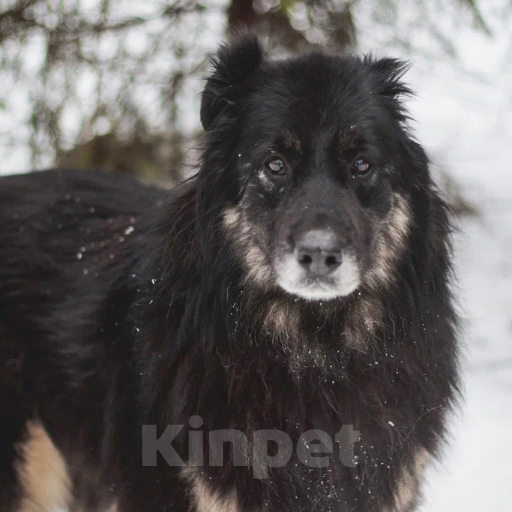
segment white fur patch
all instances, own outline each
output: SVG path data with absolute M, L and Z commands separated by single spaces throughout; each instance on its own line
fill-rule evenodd
M 26 441 L 20 448 L 21 460 L 17 468 L 19 479 L 23 489 L 23 494 L 18 512 L 37 512 L 64 511 L 68 510 L 71 504 L 71 484 L 67 466 L 62 456 L 50 439 L 42 425 L 37 422 L 29 422 L 27 426 L 28 437 Z
M 318 278 L 312 279 L 308 276 L 308 272 L 302 267 L 293 254 L 288 254 L 276 263 L 277 283 L 287 292 L 309 300 L 327 300 L 342 296 L 347 296 L 357 289 L 361 281 L 359 266 L 356 258 L 352 253 L 344 251 L 342 255 L 342 263 L 336 270 L 324 278 Z

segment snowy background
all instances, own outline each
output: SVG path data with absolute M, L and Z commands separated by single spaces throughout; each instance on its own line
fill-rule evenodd
M 484 511 L 503 512 L 512 510 L 512 199 L 512 18 L 502 17 L 504 2 L 482 2 L 482 9 L 492 31 L 492 38 L 469 28 L 453 27 L 453 38 L 458 57 L 457 61 L 430 57 L 428 50 L 428 40 L 421 40 L 422 34 L 411 35 L 411 40 L 420 42 L 411 54 L 403 54 L 414 64 L 407 77 L 419 96 L 410 102 L 410 109 L 417 122 L 416 133 L 438 168 L 442 168 L 457 184 L 464 196 L 478 213 L 460 220 L 456 241 L 457 295 L 464 324 L 463 368 L 464 401 L 461 411 L 451 420 L 451 438 L 442 462 L 431 468 L 425 486 L 425 503 L 420 512 L 480 512 Z M 379 48 L 377 35 L 369 33 L 362 45 L 363 50 Z
M 442 462 L 431 468 L 425 486 L 425 503 L 421 512 L 479 512 L 483 511 L 506 512 L 512 510 L 512 188 L 512 16 L 503 16 L 505 0 L 481 2 L 484 17 L 491 28 L 492 36 L 458 24 L 452 16 L 444 28 L 451 32 L 457 59 L 430 51 L 431 43 L 428 35 L 420 30 L 410 34 L 411 48 L 382 46 L 382 40 L 389 41 L 389 34 L 375 33 L 363 6 L 359 10 L 359 43 L 361 50 L 403 56 L 414 64 L 406 78 L 419 95 L 408 104 L 417 122 L 415 128 L 419 140 L 425 145 L 438 169 L 442 169 L 456 184 L 477 213 L 460 220 L 456 241 L 457 294 L 464 323 L 463 351 L 464 401 L 460 412 L 451 419 L 451 438 Z M 0 173 L 30 168 L 29 152 L 19 148 L 2 161 Z M 400 13 L 406 26 L 407 9 Z M 191 110 L 190 115 L 196 119 L 199 112 Z M 400 26 L 400 19 L 393 27 Z

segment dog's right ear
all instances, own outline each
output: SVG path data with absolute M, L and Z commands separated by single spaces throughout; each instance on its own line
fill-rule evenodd
M 221 46 L 216 55 L 212 60 L 213 71 L 207 80 L 205 88 L 202 94 L 200 116 L 202 124 L 205 130 L 209 130 L 217 117 L 227 106 L 234 105 L 249 92 L 251 85 L 251 80 L 263 63 L 263 50 L 255 34 L 245 34 L 232 42 Z

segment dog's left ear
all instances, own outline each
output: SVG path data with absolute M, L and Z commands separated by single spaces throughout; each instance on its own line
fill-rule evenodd
M 398 59 L 388 58 L 375 59 L 368 56 L 365 60 L 369 66 L 375 79 L 374 86 L 376 90 L 379 94 L 397 99 L 401 95 L 412 95 L 412 90 L 402 81 L 403 77 L 410 67 L 409 63 Z
M 221 46 L 216 55 L 212 60 L 213 71 L 207 80 L 205 88 L 202 94 L 200 117 L 204 130 L 209 130 L 217 117 L 228 105 L 233 105 L 249 91 L 252 79 L 263 63 L 263 50 L 255 34 L 244 34 L 232 42 Z
M 366 57 L 365 61 L 370 71 L 372 78 L 371 83 L 372 93 L 377 94 L 386 99 L 389 105 L 393 110 L 392 114 L 400 121 L 405 121 L 407 117 L 407 113 L 402 101 L 403 96 L 411 96 L 415 94 L 410 87 L 403 81 L 404 74 L 409 70 L 410 66 L 407 62 L 392 58 L 388 58 L 376 59 L 372 57 Z

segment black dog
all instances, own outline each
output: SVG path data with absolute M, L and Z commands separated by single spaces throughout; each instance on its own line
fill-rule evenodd
M 199 173 L 170 193 L 99 173 L 52 171 L 0 179 L 0 510 L 4 512 L 40 512 L 60 509 L 85 512 L 215 512 L 410 511 L 416 506 L 420 473 L 443 439 L 444 419 L 457 391 L 456 321 L 449 292 L 450 256 L 448 211 L 431 180 L 427 156 L 410 134 L 401 97 L 411 92 L 400 80 L 406 66 L 397 60 L 331 56 L 315 53 L 280 61 L 266 61 L 255 37 L 246 36 L 219 50 L 202 98 L 201 119 L 207 134 Z

